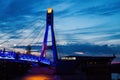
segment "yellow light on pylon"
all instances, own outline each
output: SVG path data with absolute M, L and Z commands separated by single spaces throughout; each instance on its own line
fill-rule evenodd
M 52 8 L 48 8 L 48 13 L 52 13 Z

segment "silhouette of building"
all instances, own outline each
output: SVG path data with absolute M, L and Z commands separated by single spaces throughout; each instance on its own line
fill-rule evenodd
M 110 69 L 111 61 L 115 58 L 114 56 L 110 57 L 99 57 L 83 56 L 64 56 L 66 57 L 62 57 L 58 62 L 57 67 L 56 65 L 56 70 L 57 74 L 71 75 L 71 76 L 75 74 L 76 74 L 76 78 L 74 75 L 73 78 L 69 76 L 68 77 L 64 77 L 63 80 L 102 80 L 100 79 L 107 80 L 111 80 L 111 67 Z M 78 75 L 80 76 L 77 76 Z

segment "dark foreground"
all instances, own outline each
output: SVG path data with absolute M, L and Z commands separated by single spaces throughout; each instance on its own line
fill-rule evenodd
M 79 62 L 83 60 L 77 61 L 68 61 L 62 60 L 64 61 L 59 61 L 59 62 L 56 67 L 50 67 L 52 66 L 42 64 L 34 63 L 26 61 L 20 61 L 4 60 L 0 59 L 0 80 L 102 80 L 100 79 L 107 80 L 111 80 L 111 73 L 120 73 L 119 66 L 120 68 L 120 64 L 106 64 L 101 63 L 101 59 L 100 62 L 99 59 L 90 58 L 89 63 L 84 57 L 83 62 Z M 102 64 L 103 65 L 95 65 L 97 64 L 97 59 L 98 61 L 98 62 Z M 107 59 L 103 60 L 104 61 Z M 87 65 L 88 64 L 90 65 Z

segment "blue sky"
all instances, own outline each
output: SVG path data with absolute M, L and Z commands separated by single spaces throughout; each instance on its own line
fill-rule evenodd
M 106 52 L 103 52 L 108 50 L 107 55 L 117 54 L 119 57 L 120 51 L 119 49 L 120 47 L 120 0 L 0 0 L 0 35 L 1 39 L 0 42 L 3 48 L 4 47 L 12 47 L 14 43 L 15 45 L 16 43 L 18 47 L 22 42 L 22 45 L 27 45 L 33 43 L 42 42 L 43 38 L 44 30 L 45 26 L 46 12 L 47 8 L 52 7 L 54 11 L 54 25 L 56 36 L 57 44 L 65 46 L 62 48 L 66 55 L 70 55 L 64 50 L 69 49 L 73 49 L 68 51 L 74 54 L 84 52 L 82 53 L 87 53 L 84 55 L 97 55 L 106 55 Z M 80 48 L 80 47 L 88 45 L 84 48 L 86 49 L 91 46 L 93 50 L 93 52 L 90 50 L 85 50 Z M 101 50 L 97 52 L 98 51 L 94 51 L 94 48 L 95 50 L 97 45 Z M 77 50 L 75 46 L 79 47 Z M 41 34 L 38 33 L 42 30 Z M 71 48 L 66 47 L 69 45 Z M 108 47 L 106 49 L 105 45 L 106 46 Z M 105 48 L 104 50 L 102 49 Z

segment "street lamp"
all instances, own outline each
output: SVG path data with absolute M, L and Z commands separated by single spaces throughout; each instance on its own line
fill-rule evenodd
M 14 53 L 15 51 L 16 44 L 12 45 L 14 46 L 13 49 Z

